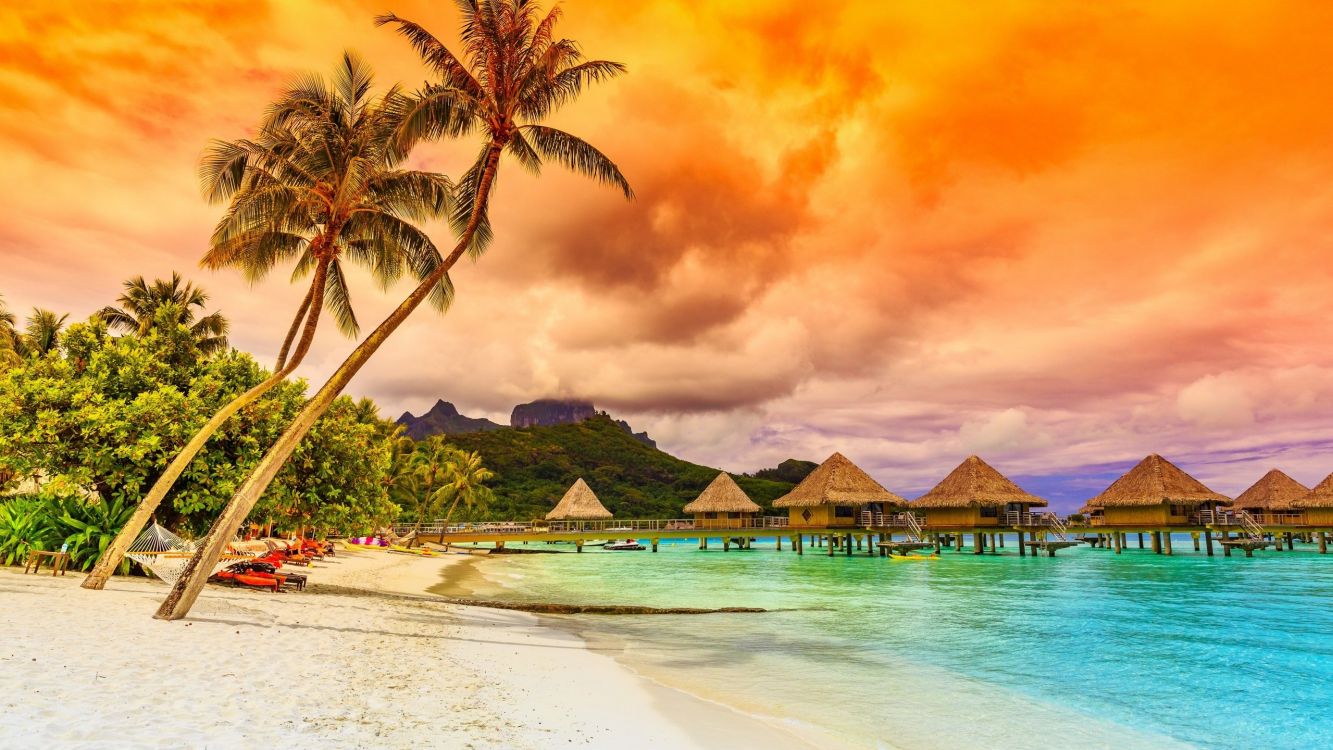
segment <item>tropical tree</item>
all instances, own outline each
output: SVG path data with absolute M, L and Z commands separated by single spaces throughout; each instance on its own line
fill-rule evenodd
M 61 333 L 69 314 L 58 315 L 52 311 L 41 308 L 34 308 L 31 316 L 27 319 L 24 332 L 20 339 L 21 351 L 30 356 L 40 357 L 56 349 L 59 343 Z
M 8 367 L 19 363 L 20 342 L 17 327 L 17 316 L 9 310 L 2 297 L 0 297 L 0 366 Z
M 250 355 L 235 350 L 204 356 L 188 328 L 169 325 L 171 310 L 163 309 L 164 318 L 144 336 L 112 336 L 100 317 L 67 327 L 57 354 L 30 359 L 0 375 L 0 485 L 8 477 L 40 477 L 43 493 L 81 499 L 84 505 L 102 505 L 108 514 L 96 523 L 95 541 L 83 544 L 76 561 L 86 570 L 120 533 L 145 490 L 167 466 L 179 448 L 221 405 L 270 376 Z M 284 521 L 316 528 L 367 528 L 396 516 L 399 508 L 387 497 L 390 445 L 383 437 L 386 422 L 361 402 L 342 396 L 305 439 L 265 497 L 264 511 Z M 305 383 L 290 378 L 224 425 L 155 513 L 155 521 L 190 534 L 202 534 L 307 398 Z M 0 516 L 0 560 L 4 557 L 5 524 L 19 520 Z M 41 518 L 61 520 L 65 511 L 47 505 Z M 94 517 L 73 512 L 75 518 L 90 523 Z
M 479 257 L 491 239 L 488 208 L 502 154 L 508 152 L 532 172 L 539 169 L 544 159 L 552 159 L 575 171 L 620 189 L 630 199 L 633 191 L 617 166 L 596 148 L 567 132 L 536 124 L 577 97 L 586 86 L 623 73 L 623 64 L 585 59 L 576 42 L 553 35 L 560 15 L 558 6 L 540 17 L 537 4 L 526 0 L 460 0 L 462 57 L 457 56 L 422 26 L 389 14 L 376 19 L 378 24 L 396 26 L 440 80 L 425 87 L 406 114 L 399 135 L 400 148 L 409 148 L 418 138 L 482 136 L 483 145 L 477 159 L 458 182 L 450 222 L 459 237 L 452 251 L 354 351 L 301 411 L 225 509 L 159 609 L 156 618 L 179 619 L 189 611 L 217 560 L 260 496 L 313 424 L 390 335 L 423 303 L 465 251 Z
M 173 272 L 170 280 L 157 279 L 150 284 L 141 275 L 132 278 L 123 283 L 125 291 L 117 300 L 118 306 L 106 306 L 98 313 L 111 329 L 138 336 L 145 336 L 160 319 L 158 311 L 169 306 L 173 311 L 171 323 L 188 327 L 197 340 L 197 346 L 202 353 L 208 354 L 225 351 L 228 346 L 227 336 L 228 322 L 218 311 L 198 317 L 210 297 L 203 289 L 183 280 L 178 273 Z
M 449 497 L 449 472 L 456 449 L 447 443 L 442 435 L 432 435 L 417 445 L 407 465 L 407 471 L 410 477 L 409 486 L 414 490 L 412 500 L 416 517 L 414 527 L 418 532 L 427 515 L 438 510 Z
M 460 501 L 468 511 L 488 504 L 492 496 L 492 490 L 483 483 L 495 477 L 494 473 L 483 465 L 481 455 L 474 451 L 466 451 L 455 448 L 449 467 L 449 481 L 448 486 L 452 502 L 443 520 L 447 527 Z
M 408 444 L 410 452 L 403 456 L 401 448 L 395 447 L 395 473 L 391 495 L 406 510 L 410 510 L 415 530 L 419 531 L 428 516 L 437 516 L 448 505 L 443 521 L 447 525 L 459 503 L 470 509 L 488 503 L 492 493 L 484 483 L 493 478 L 495 474 L 485 467 L 479 453 L 462 450 L 448 442 L 443 435 L 431 435 L 418 444 L 406 438 L 402 442 Z
M 405 119 L 414 111 L 413 101 L 395 87 L 379 98 L 371 96 L 372 72 L 359 59 L 347 52 L 331 83 L 313 75 L 298 79 L 271 107 L 257 138 L 214 142 L 205 153 L 200 168 L 203 192 L 210 201 L 228 203 L 201 264 L 208 268 L 238 268 L 253 282 L 282 262 L 295 262 L 294 279 L 310 274 L 310 286 L 285 336 L 273 375 L 225 405 L 188 442 L 142 500 L 129 524 L 83 583 L 84 588 L 101 589 L 123 555 L 190 462 L 228 419 L 289 376 L 307 354 L 325 307 L 347 336 L 359 332 L 346 283 L 344 261 L 364 265 L 384 288 L 407 270 L 423 281 L 424 295 L 443 310 L 453 295 L 436 246 L 414 223 L 448 214 L 453 186 L 443 175 L 398 167 L 405 155 L 400 134 Z

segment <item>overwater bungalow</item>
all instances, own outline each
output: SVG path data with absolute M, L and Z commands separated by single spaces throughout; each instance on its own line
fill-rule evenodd
M 685 506 L 683 511 L 694 516 L 694 527 L 698 529 L 747 527 L 762 510 L 758 504 L 754 503 L 728 473 L 722 471 L 700 494 L 697 498 Z
M 1030 508 L 1047 506 L 1047 501 L 1025 491 L 977 456 L 973 455 L 965 460 L 932 489 L 909 504 L 909 509 L 925 517 L 926 525 L 930 530 L 945 529 L 975 529 L 981 527 L 1029 525 Z
M 1305 523 L 1310 526 L 1317 527 L 1333 527 L 1333 475 L 1332 473 L 1302 498 L 1292 503 L 1295 507 L 1304 511 L 1306 516 Z M 1325 544 L 1323 540 L 1325 535 L 1321 533 L 1321 552 Z
M 1235 510 L 1248 512 L 1261 525 L 1279 525 L 1303 522 L 1304 511 L 1294 504 L 1309 495 L 1311 490 L 1278 469 L 1272 469 L 1253 485 L 1235 498 L 1231 507 Z
M 886 489 L 839 452 L 834 453 L 786 495 L 773 502 L 774 507 L 788 509 L 790 527 L 824 528 L 857 526 L 859 511 L 866 510 L 877 515 L 908 504 L 906 499 Z
M 585 481 L 580 476 L 553 509 L 545 515 L 546 520 L 567 526 L 576 526 L 578 521 L 591 521 L 612 519 L 612 513 L 604 507 Z
M 1170 528 L 1197 526 L 1208 521 L 1218 506 L 1230 505 L 1232 501 L 1227 497 L 1213 491 L 1160 455 L 1151 454 L 1083 506 L 1091 513 L 1092 525 L 1110 527 L 1114 530 L 1112 535 L 1117 551 L 1121 548 L 1125 529 L 1152 532 L 1153 551 L 1171 554 Z

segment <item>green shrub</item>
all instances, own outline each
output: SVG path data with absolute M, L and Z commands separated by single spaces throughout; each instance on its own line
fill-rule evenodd
M 23 563 L 31 550 L 59 550 L 63 546 L 70 556 L 70 568 L 77 570 L 89 570 L 132 515 L 134 507 L 119 500 L 109 502 L 72 496 L 44 493 L 13 498 L 0 505 L 0 560 L 6 565 Z M 129 560 L 122 562 L 121 573 L 129 572 Z
M 10 499 L 0 504 L 0 563 L 7 565 L 14 565 L 25 561 L 30 551 L 49 549 L 49 541 L 52 536 L 49 516 L 45 514 L 42 501 L 36 497 L 23 496 Z

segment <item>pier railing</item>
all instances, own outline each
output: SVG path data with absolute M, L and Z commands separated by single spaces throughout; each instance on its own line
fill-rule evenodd
M 1216 510 L 1200 510 L 1191 515 L 1191 522 L 1201 525 L 1230 526 L 1247 528 L 1252 524 L 1259 526 L 1298 526 L 1306 524 L 1306 514 L 1300 511 L 1257 513 L 1253 513 L 1243 510 L 1220 509 Z
M 880 512 L 862 511 L 859 520 L 861 526 L 867 528 L 900 528 L 920 530 L 921 519 L 910 512 L 884 513 Z
M 1002 518 L 1006 526 L 1038 526 L 1051 527 L 1063 533 L 1065 529 L 1065 522 L 1056 514 L 1051 512 L 1005 511 Z

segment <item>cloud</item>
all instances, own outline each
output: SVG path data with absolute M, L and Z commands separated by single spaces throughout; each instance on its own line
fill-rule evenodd
M 1254 408 L 1244 384 L 1231 377 L 1208 375 L 1182 388 L 1177 398 L 1177 406 L 1181 417 L 1200 427 L 1229 428 L 1240 428 L 1253 424 L 1255 419 Z
M 998 469 L 1024 477 L 1070 476 L 1068 498 L 1092 493 L 1079 472 L 1101 478 L 1153 451 L 1165 453 L 1224 492 L 1237 492 L 1276 462 L 1315 482 L 1328 472 L 1326 426 L 1333 413 L 1326 321 L 1333 315 L 1333 157 L 1329 29 L 1333 6 L 1293 2 L 1234 2 L 1223 15 L 1202 1 L 1134 6 L 1083 3 L 927 4 L 753 2 L 716 3 L 568 1 L 564 26 L 593 55 L 627 62 L 631 74 L 593 89 L 551 122 L 585 138 L 621 163 L 640 197 L 634 202 L 552 165 L 537 179 L 507 164 L 493 210 L 498 240 L 479 262 L 455 269 L 459 301 L 444 319 L 423 310 L 398 332 L 351 385 L 397 414 L 447 397 L 467 412 L 503 419 L 514 403 L 553 394 L 590 398 L 648 428 L 669 451 L 736 471 L 844 451 L 898 492 L 924 491 L 970 452 L 993 453 Z M 205 286 L 232 321 L 237 344 L 269 360 L 301 295 L 280 273 L 254 286 L 195 266 L 218 211 L 197 198 L 194 164 L 207 138 L 245 135 L 279 85 L 297 73 L 328 70 L 344 47 L 356 48 L 389 81 L 414 86 L 427 75 L 403 42 L 369 21 L 383 7 L 352 0 L 336 3 L 57 4 L 30 2 L 0 12 L 0 139 L 9 178 L 0 184 L 0 294 L 19 312 L 37 304 L 85 315 L 114 298 L 124 277 L 182 271 Z M 326 330 L 300 373 L 318 383 L 341 361 L 351 344 Z M 358 275 L 352 287 L 363 323 L 380 319 L 406 289 L 382 293 Z M 457 175 L 476 149 L 471 142 L 423 148 L 415 162 Z M 395 11 L 450 34 L 452 11 L 407 0 Z
M 1034 443 L 1044 443 L 1048 441 L 1035 440 L 1029 426 L 1026 413 L 1019 408 L 1009 408 L 994 414 L 982 421 L 968 421 L 959 428 L 959 435 L 963 448 L 972 453 L 1008 452 L 1034 447 Z

